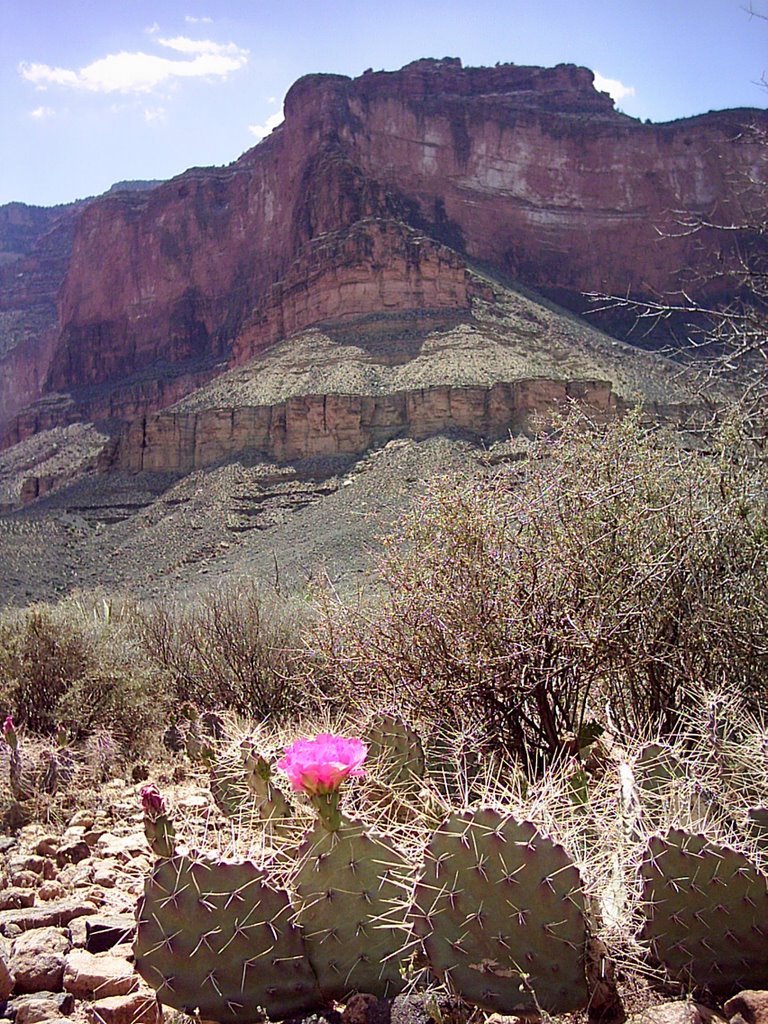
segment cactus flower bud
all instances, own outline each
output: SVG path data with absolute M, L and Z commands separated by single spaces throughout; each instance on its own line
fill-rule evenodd
M 150 817 L 155 818 L 166 812 L 165 802 L 160 792 L 155 784 L 147 784 L 141 788 L 140 793 L 143 811 Z
M 8 714 L 3 722 L 2 731 L 2 735 L 4 740 L 9 747 L 14 750 L 18 748 L 18 739 L 12 714 Z

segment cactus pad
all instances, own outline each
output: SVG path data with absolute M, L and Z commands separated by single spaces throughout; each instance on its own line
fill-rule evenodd
M 388 714 L 377 714 L 370 722 L 366 731 L 366 742 L 368 746 L 368 763 L 377 765 L 379 773 L 384 781 L 393 786 L 408 785 L 423 779 L 425 768 L 425 757 L 421 742 L 417 733 L 399 717 Z
M 306 947 L 324 998 L 342 1001 L 352 992 L 364 992 L 382 997 L 395 996 L 403 986 L 399 965 L 408 945 L 407 906 L 406 892 L 411 882 L 408 862 L 385 837 L 370 834 L 358 823 L 342 819 L 341 828 L 331 833 L 319 824 L 306 838 L 299 849 L 299 867 L 294 878 L 297 906 L 297 919 L 303 928 Z
M 658 796 L 671 785 L 678 784 L 685 778 L 685 769 L 682 763 L 670 747 L 661 743 L 650 743 L 643 746 L 635 763 L 634 770 L 636 786 L 646 794 L 651 794 Z
M 745 988 L 764 988 L 768 983 L 768 901 L 767 878 L 744 856 L 729 848 L 709 842 L 704 836 L 671 829 L 666 835 L 652 837 L 647 844 L 640 870 L 645 918 L 639 937 L 649 943 L 652 956 L 673 976 L 695 987 L 705 987 L 719 996 Z
M 745 825 L 745 831 L 748 838 L 755 843 L 757 849 L 764 853 L 768 853 L 768 807 L 762 806 L 756 806 L 748 809 Z
M 432 967 L 464 999 L 488 1011 L 521 1016 L 572 1011 L 586 1005 L 588 992 L 585 971 L 587 936 L 580 874 L 563 848 L 538 832 L 533 825 L 489 809 L 450 814 L 433 836 L 425 852 L 424 870 L 416 886 L 413 913 L 414 930 L 421 938 Z
M 201 1018 L 231 1024 L 255 1021 L 264 1016 L 259 1007 L 274 1021 L 323 1007 L 323 1002 L 306 955 L 300 931 L 292 922 L 292 913 L 287 893 L 271 886 L 264 873 L 249 862 L 231 863 L 177 856 L 159 861 L 147 882 L 139 905 L 135 955 L 136 970 L 156 991 L 161 1002 L 189 1014 L 198 1013 Z
M 271 771 L 267 761 L 256 754 L 254 740 L 246 739 L 236 747 L 226 750 L 215 759 L 210 768 L 210 786 L 213 799 L 220 811 L 228 817 L 244 817 L 257 820 L 280 822 L 288 819 L 292 813 L 291 806 L 283 793 L 271 780 Z

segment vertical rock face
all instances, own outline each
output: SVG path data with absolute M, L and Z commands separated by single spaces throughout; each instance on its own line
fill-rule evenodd
M 250 449 L 281 461 L 317 457 L 360 454 L 372 446 L 402 435 L 420 440 L 445 431 L 464 430 L 478 438 L 493 439 L 528 430 L 536 419 L 549 420 L 575 402 L 596 421 L 606 420 L 627 407 L 606 381 L 523 380 L 497 383 L 491 387 L 462 387 L 440 386 L 378 395 L 300 395 L 270 406 L 206 409 L 199 412 L 162 412 L 133 422 L 119 441 L 113 466 L 121 470 L 188 473 Z
M 367 73 L 357 79 L 318 74 L 299 80 L 286 96 L 284 125 L 228 168 L 193 170 L 148 192 L 108 194 L 78 210 L 55 316 L 15 346 L 12 363 L 0 368 L 0 421 L 9 419 L 25 402 L 50 392 L 72 393 L 81 416 L 142 414 L 174 399 L 225 361 L 241 362 L 273 342 L 317 322 L 390 309 L 463 309 L 468 305 L 463 260 L 478 260 L 579 308 L 583 291 L 662 293 L 678 288 L 683 267 L 689 283 L 703 267 L 699 238 L 659 236 L 657 228 L 671 227 L 674 209 L 729 218 L 744 197 L 737 182 L 762 173 L 760 143 L 736 140 L 747 121 L 768 122 L 764 111 L 730 111 L 662 125 L 644 125 L 615 111 L 609 97 L 594 90 L 592 72 L 577 67 L 464 69 L 457 60 L 424 60 L 396 72 Z M 162 388 L 146 386 L 153 373 L 165 382 Z M 20 293 L 3 277 L 4 295 Z
M 48 364 L 58 339 L 56 299 L 69 263 L 75 222 L 80 203 L 48 209 L 13 203 L 0 207 L 0 425 L 40 395 Z

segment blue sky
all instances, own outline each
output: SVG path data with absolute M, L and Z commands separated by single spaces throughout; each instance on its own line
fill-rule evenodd
M 393 70 L 421 56 L 459 56 L 466 65 L 492 65 L 499 61 L 550 66 L 563 61 L 585 65 L 599 73 L 625 113 L 657 122 L 733 106 L 766 106 L 768 92 L 759 82 L 768 69 L 768 19 L 750 16 L 748 0 L 376 0 L 87 0 L 0 0 L 0 133 L 4 158 L 0 162 L 0 203 L 17 200 L 46 206 L 102 192 L 117 180 L 167 178 L 192 166 L 230 163 L 279 120 L 283 95 L 296 77 L 318 71 L 358 75 L 368 68 Z M 752 0 L 755 11 L 768 16 L 768 0 Z

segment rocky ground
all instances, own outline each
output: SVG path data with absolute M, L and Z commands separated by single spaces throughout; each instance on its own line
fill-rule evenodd
M 3 885 L 0 891 L 0 1017 L 24 1024 L 46 1021 L 65 1024 L 161 1024 L 164 1014 L 153 993 L 133 970 L 132 940 L 135 928 L 135 907 L 152 860 L 142 828 L 138 784 L 115 778 L 101 786 L 99 793 L 80 794 L 81 809 L 66 814 L 60 806 L 55 819 L 32 821 L 13 834 L 0 837 L 0 861 Z M 768 1020 L 768 992 L 743 992 L 716 1009 L 688 1000 L 664 1001 L 663 997 L 630 978 L 622 993 L 632 1024 L 710 1024 L 727 1020 L 732 1024 L 766 1024 Z M 332 1024 L 464 1024 L 468 1018 L 454 1007 L 441 1013 L 422 997 L 400 997 L 394 1004 L 378 1002 L 370 996 L 358 996 L 325 1017 Z M 163 786 L 177 809 L 198 832 L 205 831 L 209 818 L 218 816 L 206 787 L 186 779 L 182 784 Z M 183 1014 L 165 1008 L 165 1020 L 184 1020 Z M 567 1017 L 560 1024 L 585 1024 L 579 1017 Z M 490 1024 L 509 1024 L 512 1019 L 493 1016 Z M 476 1011 L 472 1018 L 478 1024 L 486 1018 Z
M 143 598 L 188 597 L 221 583 L 254 580 L 288 593 L 303 594 L 319 580 L 328 579 L 336 589 L 352 594 L 369 580 L 378 557 L 381 537 L 389 532 L 430 482 L 445 476 L 462 477 L 484 470 L 490 461 L 517 456 L 527 446 L 524 440 L 501 444 L 488 451 L 458 436 L 422 440 L 398 439 L 355 460 L 325 460 L 282 466 L 253 459 L 238 460 L 177 479 L 143 475 L 104 474 L 52 494 L 25 510 L 0 517 L 0 605 L 55 599 L 73 591 L 101 588 Z

